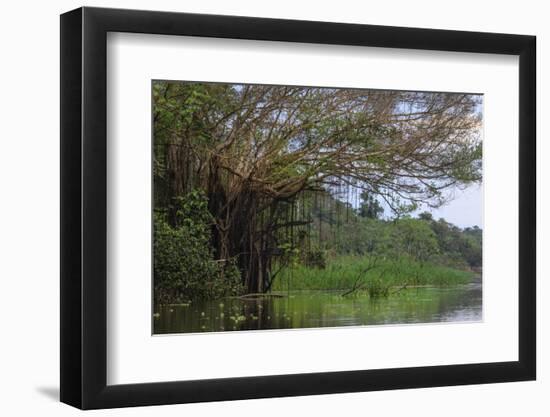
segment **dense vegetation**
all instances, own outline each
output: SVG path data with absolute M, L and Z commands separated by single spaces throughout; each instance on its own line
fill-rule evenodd
M 429 212 L 420 213 L 416 218 L 408 216 L 390 220 L 382 218 L 384 210 L 377 200 L 362 195 L 359 207 L 355 208 L 325 194 L 324 201 L 309 205 L 302 199 L 303 206 L 309 210 L 309 221 L 291 231 L 284 230 L 280 232 L 278 254 L 269 290 L 275 291 L 298 290 L 342 290 L 343 295 L 365 292 L 372 297 L 385 296 L 411 286 L 435 285 L 439 286 L 468 283 L 482 265 L 482 230 L 477 227 L 461 229 L 441 219 L 435 221 Z M 192 300 L 217 299 L 227 296 L 245 294 L 245 290 L 235 259 L 215 260 L 210 243 L 212 220 L 205 195 L 197 190 L 177 199 L 176 226 L 172 227 L 167 220 L 166 212 L 156 211 L 154 231 L 155 259 L 154 258 L 156 303 L 184 303 Z
M 346 290 L 350 293 L 365 290 L 371 295 L 385 295 L 409 286 L 462 284 L 469 282 L 474 274 L 480 273 L 482 265 L 482 230 L 476 227 L 461 229 L 441 219 L 435 221 L 429 212 L 421 213 L 416 219 L 409 216 L 386 221 L 378 217 L 383 211 L 371 212 L 364 210 L 365 201 L 362 207 L 345 216 L 341 224 L 337 219 L 337 212 L 323 212 L 325 220 L 315 223 L 311 231 L 317 238 L 324 227 L 323 239 L 314 243 L 313 249 L 297 249 L 295 262 L 285 264 L 293 266 L 283 268 L 280 276 L 273 286 L 273 290 L 300 289 L 335 289 Z
M 234 260 L 220 261 L 214 259 L 210 243 L 212 218 L 207 209 L 206 199 L 202 193 L 195 191 L 176 200 L 176 220 L 173 226 L 166 220 L 166 213 L 157 211 L 154 216 L 154 282 L 155 298 L 158 303 L 175 303 L 188 301 L 192 299 L 215 299 L 230 295 L 240 294 L 243 290 L 239 272 L 235 265 Z
M 155 303 L 162 304 L 251 293 L 260 293 L 287 288 L 341 289 L 347 295 L 365 290 L 372 296 L 386 295 L 396 286 L 461 283 L 469 278 L 467 271 L 481 266 L 481 229 L 475 228 L 462 230 L 442 220 L 433 220 L 428 212 L 411 218 L 421 204 L 436 208 L 447 201 L 446 189 L 465 186 L 481 181 L 481 156 L 479 99 L 476 95 L 317 88 L 166 82 L 153 83 L 154 158 L 154 275 Z

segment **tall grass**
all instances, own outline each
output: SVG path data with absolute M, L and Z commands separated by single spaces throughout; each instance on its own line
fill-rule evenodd
M 272 291 L 301 290 L 349 290 L 355 288 L 366 290 L 371 295 L 386 295 L 387 290 L 392 287 L 415 286 L 429 285 L 434 286 L 444 286 L 469 283 L 474 274 L 471 272 L 458 270 L 446 267 L 428 264 L 421 264 L 409 259 L 394 260 L 386 259 L 377 261 L 374 267 L 372 261 L 365 257 L 343 256 L 329 261 L 325 269 L 312 268 L 302 265 L 285 268 L 280 272 L 272 286 Z

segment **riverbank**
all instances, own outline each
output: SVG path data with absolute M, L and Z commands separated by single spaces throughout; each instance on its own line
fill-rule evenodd
M 330 261 L 324 269 L 307 267 L 303 265 L 298 265 L 286 268 L 280 272 L 273 284 L 271 291 L 304 290 L 347 290 L 374 285 L 383 288 L 388 288 L 404 286 L 445 286 L 465 284 L 469 283 L 479 274 L 472 271 L 464 271 L 442 266 L 425 263 L 421 263 L 405 259 L 398 261 L 386 260 L 379 260 L 375 262 L 371 259 L 364 257 L 342 256 Z

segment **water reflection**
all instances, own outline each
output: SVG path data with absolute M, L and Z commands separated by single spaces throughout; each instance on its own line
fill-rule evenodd
M 340 292 L 312 291 L 304 292 L 291 292 L 282 297 L 268 297 L 257 299 L 247 299 L 235 298 L 182 305 L 162 306 L 155 311 L 154 320 L 154 334 L 248 330 L 302 328 L 329 327 L 386 324 L 422 323 L 464 321 L 480 321 L 482 316 L 482 292 L 480 283 L 444 288 L 415 288 L 403 290 L 387 298 L 371 299 L 366 295 L 347 298 L 342 297 Z

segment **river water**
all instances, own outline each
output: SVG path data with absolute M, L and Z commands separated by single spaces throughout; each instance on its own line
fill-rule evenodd
M 154 334 L 210 332 L 249 330 L 334 327 L 366 325 L 480 321 L 482 317 L 482 290 L 480 283 L 448 287 L 427 287 L 402 290 L 386 298 L 370 299 L 367 294 L 350 297 L 341 297 L 342 292 L 322 291 L 295 291 L 287 293 L 280 297 L 242 298 L 234 298 L 181 305 L 160 306 L 156 309 L 153 320 Z

